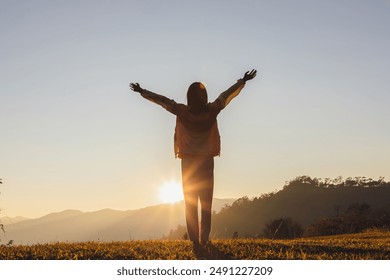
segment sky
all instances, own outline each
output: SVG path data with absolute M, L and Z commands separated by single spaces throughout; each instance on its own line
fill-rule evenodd
M 181 182 L 180 160 L 174 158 L 173 143 L 175 116 L 131 91 L 127 84 L 138 81 L 142 87 L 183 103 L 189 85 L 195 81 L 204 82 L 211 102 L 252 68 L 257 69 L 258 74 L 220 114 L 218 120 L 222 144 L 220 157 L 215 158 L 215 197 L 222 198 L 252 197 L 282 189 L 285 182 L 301 175 L 322 178 L 363 176 L 376 179 L 382 176 L 390 180 L 390 111 L 387 106 L 390 102 L 390 0 L 294 1 L 271 0 L 248 1 L 117 1 L 14 1 L 0 0 L 0 177 L 3 183 L 0 187 L 0 216 L 21 216 L 33 218 L 68 209 L 91 211 L 107 208 L 122 210 L 135 209 L 162 203 L 160 188 L 170 182 Z

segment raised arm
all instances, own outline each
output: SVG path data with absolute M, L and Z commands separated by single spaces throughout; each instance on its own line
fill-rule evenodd
M 138 83 L 130 83 L 129 85 L 130 89 L 141 94 L 141 96 L 148 100 L 161 106 L 167 110 L 172 113 L 174 113 L 173 111 L 176 104 L 176 102 L 164 96 L 147 90 L 142 88 Z
M 243 78 L 239 79 L 235 84 L 225 91 L 221 93 L 217 99 L 218 100 L 219 100 L 222 106 L 222 109 L 226 107 L 234 97 L 236 97 L 244 87 L 246 82 L 256 77 L 257 71 L 254 69 L 250 71 L 248 71 L 245 73 Z

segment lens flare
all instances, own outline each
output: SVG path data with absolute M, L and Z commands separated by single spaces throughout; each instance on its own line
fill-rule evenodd
M 173 181 L 169 181 L 160 186 L 159 191 L 159 199 L 164 203 L 174 203 L 183 200 L 183 193 L 182 188 L 180 183 Z

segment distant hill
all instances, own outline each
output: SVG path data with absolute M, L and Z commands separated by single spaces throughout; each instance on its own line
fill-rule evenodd
M 343 180 L 339 178 L 332 180 L 327 179 L 323 180 L 306 176 L 301 176 L 287 183 L 281 191 L 267 194 L 251 199 L 244 197 L 235 201 L 232 205 L 221 210 L 218 214 L 214 215 L 212 222 L 212 231 L 211 236 L 215 238 L 222 237 L 231 237 L 237 232 L 240 237 L 258 236 L 262 236 L 266 224 L 273 220 L 283 218 L 289 218 L 300 224 L 304 229 L 311 224 L 328 217 L 334 217 L 348 214 L 351 209 L 351 205 L 366 205 L 367 214 L 379 215 L 383 223 L 390 224 L 390 183 L 381 178 L 377 181 L 363 177 L 349 178 Z
M 121 211 L 108 209 L 92 212 L 83 212 L 76 210 L 67 210 L 56 213 L 52 213 L 37 219 L 21 220 L 4 217 L 1 219 L 5 225 L 6 233 L 6 239 L 2 238 L 3 243 L 9 240 L 13 240 L 15 244 L 26 244 L 43 243 L 65 241 L 90 241 L 94 240 L 107 241 L 122 241 L 135 239 L 140 240 L 161 238 L 165 234 L 180 224 L 185 225 L 184 214 L 184 202 L 179 202 L 175 204 L 165 204 L 153 206 L 135 210 Z M 215 198 L 213 202 L 213 210 L 217 212 L 224 206 L 232 203 L 236 199 L 219 199 Z
M 235 236 L 244 237 L 262 236 L 266 225 L 277 219 L 291 219 L 306 229 L 314 223 L 330 217 L 343 217 L 355 215 L 357 211 L 365 210 L 361 213 L 368 220 L 374 216 L 380 219 L 374 220 L 390 226 L 390 183 L 381 178 L 377 180 L 368 179 L 364 177 L 348 178 L 344 180 L 337 178 L 333 180 L 312 178 L 305 176 L 300 176 L 289 182 L 279 191 L 262 195 L 251 199 L 244 197 L 237 200 L 233 199 L 214 199 L 211 238 L 222 238 Z M 24 220 L 12 223 L 6 223 L 6 238 L 1 238 L 3 243 L 12 240 L 17 244 L 24 244 L 43 243 L 61 241 L 90 241 L 94 240 L 109 241 L 141 240 L 167 238 L 181 238 L 185 230 L 184 203 L 180 202 L 175 204 L 165 204 L 148 207 L 136 210 L 120 211 L 108 209 L 92 212 L 83 212 L 76 210 L 67 210 L 62 212 L 50 214 L 37 219 Z M 338 219 L 343 222 L 349 219 Z
M 27 218 L 18 216 L 16 217 L 12 217 L 14 218 L 8 217 L 1 217 L 0 219 L 0 223 L 4 225 L 12 224 L 15 223 L 23 221 L 30 220 Z

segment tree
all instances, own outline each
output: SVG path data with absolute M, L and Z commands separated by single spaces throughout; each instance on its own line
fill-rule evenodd
M 323 218 L 307 227 L 307 236 L 319 236 L 343 234 L 358 233 L 371 228 L 377 228 L 390 229 L 390 211 L 384 208 L 379 208 L 372 212 L 370 204 L 365 203 L 353 203 L 348 206 L 346 210 L 342 215 L 334 217 Z
M 345 223 L 345 219 L 342 217 L 331 217 L 327 218 L 323 218 L 318 221 L 315 223 L 308 226 L 306 231 L 308 236 L 326 236 L 333 235 L 342 234 L 347 232 Z
M 290 218 L 279 218 L 281 219 L 276 219 L 270 222 L 265 225 L 264 233 L 265 237 L 275 239 L 289 239 L 298 238 L 302 236 L 304 231 L 302 226 L 296 222 L 295 222 Z
M 180 240 L 185 239 L 183 240 L 188 240 L 187 228 L 185 226 L 181 225 L 177 225 L 177 228 L 175 229 L 171 229 L 168 235 L 162 237 L 162 239 L 175 240 Z

